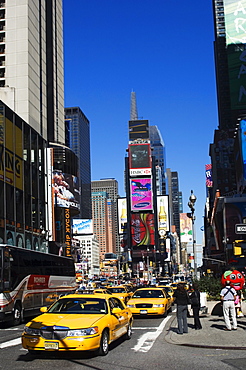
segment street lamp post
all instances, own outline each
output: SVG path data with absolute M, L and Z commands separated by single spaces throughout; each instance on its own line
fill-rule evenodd
M 196 243 L 195 236 L 194 234 L 195 230 L 194 226 L 195 218 L 194 214 L 195 210 L 194 206 L 197 199 L 193 192 L 193 190 L 191 190 L 191 196 L 190 194 L 188 205 L 191 211 L 192 227 L 192 241 L 193 247 L 194 265 L 194 277 L 196 280 L 197 276 L 197 269 L 196 252 Z

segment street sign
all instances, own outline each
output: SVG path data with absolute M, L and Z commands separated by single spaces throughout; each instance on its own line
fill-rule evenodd
M 238 234 L 246 234 L 246 224 L 236 224 L 235 227 L 235 233 Z

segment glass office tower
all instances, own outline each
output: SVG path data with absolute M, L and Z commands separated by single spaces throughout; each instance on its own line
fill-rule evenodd
M 66 145 L 71 148 L 78 157 L 79 165 L 79 173 L 81 193 L 81 202 L 80 213 L 79 218 L 88 219 L 92 219 L 91 188 L 91 170 L 90 147 L 90 122 L 84 114 L 79 107 L 73 107 L 71 108 L 65 108 L 66 137 Z

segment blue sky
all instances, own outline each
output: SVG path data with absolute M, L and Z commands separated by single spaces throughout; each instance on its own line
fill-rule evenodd
M 124 196 L 124 160 L 128 143 L 128 122 L 130 118 L 130 96 L 132 90 L 136 92 L 138 115 L 140 119 L 148 119 L 150 125 L 157 125 L 165 142 L 167 167 L 179 173 L 179 187 L 183 194 L 183 212 L 190 212 L 187 203 L 192 189 L 197 197 L 196 207 L 196 220 L 197 242 L 201 244 L 204 208 L 206 199 L 205 178 L 205 164 L 210 163 L 209 152 L 209 144 L 213 142 L 214 131 L 218 125 L 213 45 L 214 37 L 212 9 L 212 1 L 172 0 L 63 0 L 64 32 L 65 100 L 65 107 L 79 106 L 90 121 L 92 181 L 107 177 L 118 179 L 120 196 Z

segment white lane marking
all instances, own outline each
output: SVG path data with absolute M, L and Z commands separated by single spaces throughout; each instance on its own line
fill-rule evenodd
M 0 344 L 0 349 L 5 348 L 12 346 L 15 346 L 21 344 L 21 338 L 16 338 L 18 339 L 14 339 Z
M 155 332 L 148 332 L 144 334 L 138 339 L 138 343 L 132 348 L 135 352 L 148 352 L 151 348 L 156 340 L 163 330 L 165 326 L 168 321 L 172 316 L 168 316 L 163 320 L 159 326 L 160 327 L 157 327 Z
M 159 328 L 157 327 L 134 327 L 134 325 L 132 329 L 134 330 L 138 329 L 143 330 L 155 330 Z

